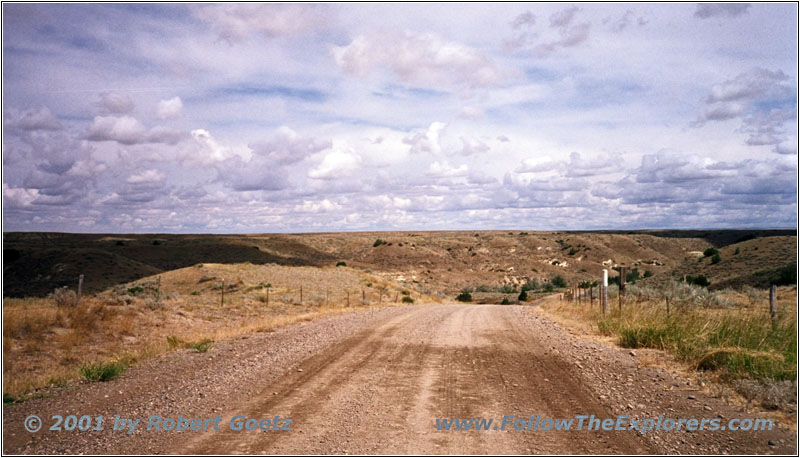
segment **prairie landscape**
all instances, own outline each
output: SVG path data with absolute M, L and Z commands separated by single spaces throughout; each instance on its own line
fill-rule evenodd
M 497 2 L 449 3 L 281 3 L 44 3 L 4 2 L 2 6 L 2 97 L 3 365 L 2 453 L 12 455 L 797 455 L 798 3 L 788 2 L 723 3 Z
M 291 354 L 294 362 L 277 366 L 260 362 L 258 352 L 247 349 L 244 375 L 269 374 L 275 381 L 257 387 L 279 392 L 307 385 L 313 391 L 322 379 L 297 380 L 291 368 L 314 367 L 319 377 L 345 370 L 360 357 L 379 365 L 376 356 L 357 356 L 362 345 L 383 345 L 383 352 L 403 351 L 387 344 L 415 329 L 425 345 L 465 345 L 469 352 L 435 356 L 409 348 L 407 364 L 417 357 L 434 365 L 459 363 L 448 358 L 480 358 L 484 332 L 522 339 L 535 329 L 544 333 L 528 351 L 560 348 L 566 338 L 570 345 L 553 365 L 591 379 L 580 390 L 597 385 L 606 375 L 593 351 L 609 352 L 613 360 L 635 353 L 634 370 L 656 371 L 646 381 L 670 379 L 667 394 L 684 385 L 728 409 L 771 416 L 793 431 L 796 408 L 796 234 L 792 231 L 669 231 L 544 232 L 498 231 L 213 235 L 106 235 L 7 233 L 4 238 L 3 369 L 5 409 L 27 411 L 31 405 L 51 406 L 89 400 L 101 393 L 127 393 L 128 387 L 142 397 L 153 389 L 137 379 L 166 364 L 185 364 L 195 374 L 199 358 L 242 353 L 246 344 L 297 332 L 317 321 L 334 327 L 324 338 L 341 344 L 308 349 L 308 356 Z M 628 286 L 622 302 L 615 284 L 609 288 L 609 309 L 605 315 L 595 294 L 590 302 L 587 291 L 607 269 L 613 282 L 621 267 L 627 267 Z M 636 437 L 623 439 L 621 450 L 705 450 L 665 442 L 643 442 Z M 617 405 L 621 393 L 601 384 L 585 394 L 587 403 L 601 402 L 627 411 L 632 404 Z M 306 448 L 301 442 L 275 443 L 274 452 L 340 452 L 347 448 Z M 402 355 L 398 364 L 359 370 L 347 383 L 388 370 L 408 372 Z M 172 449 L 203 453 L 219 449 L 220 438 Z M 382 450 L 427 450 L 424 440 L 415 445 L 423 448 L 397 449 L 383 442 L 354 448 L 366 453 Z M 770 318 L 768 285 L 778 284 L 777 319 Z M 421 381 L 405 380 L 404 390 L 438 380 L 433 374 L 417 374 Z M 484 445 L 458 441 L 455 451 L 472 452 L 486 449 Z M 735 441 L 712 450 L 761 450 Z M 54 452 L 62 449 L 19 443 L 19 450 Z M 524 371 L 513 376 L 528 380 L 527 363 L 512 359 L 507 363 Z M 473 378 L 464 374 L 463 383 L 497 375 L 488 367 Z M 445 404 L 440 415 L 463 411 L 464 404 Z M 75 306 L 78 275 L 84 275 L 80 304 Z M 544 450 L 520 443 L 502 450 Z M 641 375 L 634 373 L 627 382 L 641 385 Z M 705 287 L 690 283 L 701 276 L 709 282 Z M 580 298 L 572 297 L 576 286 L 585 286 Z M 377 394 L 386 381 L 371 381 Z M 85 451 L 117 450 L 86 445 Z M 349 342 L 368 330 L 365 340 Z M 284 409 L 301 412 L 300 406 L 287 405 Z M 233 444 L 231 450 L 255 452 Z M 790 448 L 793 442 L 770 440 Z M 595 446 L 574 451 L 596 452 Z M 562 379 L 567 374 L 545 372 Z M 672 299 L 670 315 L 665 299 Z

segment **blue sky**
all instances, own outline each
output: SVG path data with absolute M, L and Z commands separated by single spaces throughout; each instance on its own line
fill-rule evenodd
M 423 4 L 3 4 L 3 230 L 10 231 L 143 232 L 221 233 L 432 229 L 561 229 L 797 227 L 797 4 L 536 4 Z

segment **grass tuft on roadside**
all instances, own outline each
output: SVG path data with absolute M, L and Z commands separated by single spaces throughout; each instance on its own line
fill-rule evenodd
M 649 348 L 667 351 L 690 368 L 712 374 L 719 380 L 731 384 L 738 392 L 741 386 L 752 392 L 758 386 L 775 391 L 776 386 L 784 387 L 784 382 L 797 386 L 797 322 L 795 305 L 796 289 L 792 287 L 780 289 L 779 315 L 774 322 L 769 315 L 765 299 L 754 299 L 752 291 L 743 292 L 730 290 L 716 293 L 701 292 L 715 295 L 714 300 L 692 301 L 676 306 L 668 314 L 665 302 L 654 297 L 626 297 L 621 311 L 616 298 L 609 300 L 608 314 L 604 317 L 597 303 L 593 306 L 568 302 L 552 301 L 545 307 L 561 316 L 582 323 L 594 324 L 600 334 L 616 338 L 618 344 L 625 348 Z M 751 398 L 775 399 L 775 395 L 764 396 L 748 394 Z M 765 402 L 764 407 L 774 409 L 777 403 L 773 401 Z M 768 292 L 761 290 L 759 297 L 768 298 Z M 796 403 L 796 399 L 788 399 L 785 404 Z

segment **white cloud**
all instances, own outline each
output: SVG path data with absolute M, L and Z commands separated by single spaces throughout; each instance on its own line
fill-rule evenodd
M 39 191 L 36 189 L 16 188 L 8 186 L 6 183 L 3 183 L 3 199 L 4 205 L 8 208 L 21 208 L 29 206 L 39 197 Z
M 470 139 L 462 136 L 460 139 L 463 146 L 460 153 L 465 156 L 469 156 L 475 154 L 483 154 L 489 152 L 491 148 L 485 143 L 480 140 L 476 139 Z
M 97 103 L 103 111 L 113 114 L 127 114 L 133 111 L 134 107 L 134 101 L 127 95 L 114 92 L 105 92 L 100 94 Z
M 469 172 L 469 168 L 465 163 L 456 168 L 451 166 L 445 161 L 442 162 L 436 161 L 431 164 L 426 172 L 427 176 L 443 178 L 448 177 L 460 177 L 467 176 Z
M 324 212 L 329 212 L 341 209 L 342 206 L 327 199 L 323 199 L 322 201 L 317 202 L 308 200 L 304 200 L 302 204 L 294 206 L 294 211 L 301 212 L 317 213 Z
M 6 128 L 27 131 L 53 131 L 60 130 L 64 127 L 48 108 L 44 107 L 37 110 L 30 110 L 20 111 L 12 108 L 4 110 L 4 123 Z
M 262 156 L 271 161 L 281 165 L 286 165 L 296 163 L 314 154 L 322 151 L 331 147 L 333 143 L 329 140 L 323 140 L 300 135 L 289 127 L 281 126 L 274 133 L 270 138 L 252 143 L 248 146 L 252 149 L 254 155 Z
M 278 4 L 228 3 L 197 6 L 193 9 L 194 14 L 202 20 L 210 24 L 213 30 L 222 38 L 231 42 L 241 41 L 254 33 L 258 33 L 268 38 L 299 35 L 313 30 L 321 24 L 323 17 L 317 5 L 289 4 Z
M 411 145 L 410 152 L 414 154 L 430 154 L 437 155 L 441 153 L 440 139 L 447 125 L 441 122 L 433 122 L 426 131 L 418 131 L 408 135 L 403 140 L 404 143 Z
M 122 144 L 131 145 L 145 143 L 159 143 L 174 144 L 181 140 L 185 136 L 181 132 L 167 128 L 158 126 L 148 130 L 136 118 L 129 116 L 96 116 L 93 120 L 88 129 L 86 138 L 91 141 L 115 141 Z
M 174 98 L 159 101 L 157 107 L 157 118 L 162 120 L 171 119 L 179 117 L 183 109 L 183 105 L 180 97 L 176 96 Z
M 247 148 L 235 148 L 224 145 L 216 140 L 209 131 L 202 129 L 196 129 L 191 131 L 191 135 L 199 149 L 192 150 L 190 159 L 202 163 L 206 163 L 222 161 L 236 156 L 245 157 L 249 157 L 251 151 Z
M 407 31 L 401 34 L 386 34 L 369 36 L 359 35 L 350 44 L 333 48 L 332 53 L 337 64 L 346 73 L 364 77 L 380 66 L 389 69 L 404 83 L 433 87 L 444 85 L 462 86 L 469 88 L 489 86 L 498 82 L 502 79 L 501 73 L 491 59 L 477 50 L 453 41 L 448 41 L 433 33 L 416 33 Z
M 315 179 L 330 180 L 348 176 L 360 167 L 361 163 L 361 157 L 352 151 L 348 150 L 335 150 L 326 154 L 321 162 L 315 167 L 308 172 L 308 177 Z
M 125 181 L 130 184 L 151 183 L 156 183 L 164 181 L 165 177 L 163 173 L 156 170 L 151 169 L 145 171 L 138 174 L 132 175 Z

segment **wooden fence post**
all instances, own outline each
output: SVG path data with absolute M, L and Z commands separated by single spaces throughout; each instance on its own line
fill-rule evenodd
M 80 276 L 79 274 L 78 285 L 77 294 L 76 307 L 80 305 L 80 302 L 82 294 L 82 288 L 84 279 L 84 275 L 82 273 Z
M 225 305 L 224 304 L 224 294 L 225 286 L 224 279 L 222 279 L 221 282 L 221 306 Z
M 769 298 L 770 316 L 774 324 L 777 318 L 777 285 L 771 285 Z
M 623 297 L 625 293 L 626 283 L 626 267 L 620 267 L 619 288 L 618 299 L 619 297 L 619 310 L 622 311 Z
M 300 299 L 300 305 L 302 305 L 303 299 L 303 288 L 301 284 L 300 287 L 300 291 L 299 289 Z

